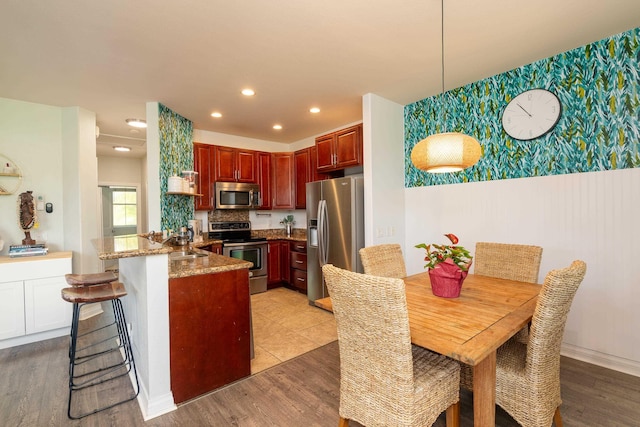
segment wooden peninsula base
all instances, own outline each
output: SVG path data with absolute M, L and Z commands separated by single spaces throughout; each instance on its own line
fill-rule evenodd
M 169 279 L 169 310 L 171 387 L 175 403 L 183 402 L 250 375 L 250 302 L 248 269 L 243 269 L 210 274 L 199 275 Z

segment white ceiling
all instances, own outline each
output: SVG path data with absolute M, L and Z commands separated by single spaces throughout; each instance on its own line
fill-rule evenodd
M 133 156 L 145 152 L 145 131 L 133 135 L 125 124 L 126 117 L 145 118 L 145 102 L 158 101 L 192 121 L 197 129 L 285 143 L 301 140 L 361 119 L 361 96 L 370 92 L 404 105 L 440 92 L 442 83 L 441 64 L 441 0 L 182 0 L 126 0 L 84 1 L 0 0 L 0 97 L 65 107 L 76 106 L 95 112 L 101 135 L 98 140 L 99 154 L 112 153 L 112 145 L 134 146 Z M 445 0 L 445 85 L 448 90 L 640 26 L 640 0 Z M 254 98 L 243 97 L 239 91 L 248 85 L 257 92 Z M 312 106 L 319 106 L 323 112 L 314 116 L 307 111 Z M 218 110 L 224 117 L 214 120 L 209 113 Z M 276 122 L 285 127 L 278 132 L 271 128 Z

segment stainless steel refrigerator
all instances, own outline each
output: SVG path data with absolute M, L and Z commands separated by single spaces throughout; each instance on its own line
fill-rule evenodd
M 332 264 L 337 267 L 352 271 L 359 272 L 363 271 L 358 250 L 364 246 L 364 212 L 363 179 L 360 175 L 306 183 L 307 248 L 307 294 L 311 305 L 315 300 L 329 296 L 323 280 L 321 266 L 325 264 Z

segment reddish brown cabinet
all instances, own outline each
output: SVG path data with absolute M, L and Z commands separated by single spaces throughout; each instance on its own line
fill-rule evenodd
M 260 187 L 260 199 L 261 205 L 260 209 L 265 209 L 269 210 L 272 209 L 271 180 L 271 153 L 265 152 L 257 152 L 257 182 Z
M 341 170 L 345 168 L 362 165 L 362 148 L 363 144 L 362 137 L 362 125 L 360 124 L 318 137 L 315 142 L 317 168 L 318 172 L 329 172 Z
M 222 146 L 215 146 L 214 181 L 236 182 L 257 183 L 256 172 L 256 152 L 251 150 L 245 150 Z
M 307 290 L 307 263 L 306 242 L 292 241 L 290 244 L 290 284 L 297 290 L 306 294 Z
M 294 157 L 293 153 L 286 153 L 272 153 L 272 159 L 271 163 L 272 171 L 272 184 L 271 188 L 272 198 L 272 209 L 294 209 L 295 205 L 293 188 L 294 182 Z
M 282 282 L 281 248 L 280 241 L 274 240 L 276 241 L 268 241 L 268 258 L 267 262 L 268 272 L 268 279 L 267 283 L 268 289 L 271 289 L 279 286 Z
M 195 197 L 195 210 L 211 210 L 214 208 L 213 199 L 212 180 L 211 167 L 213 163 L 214 154 L 212 145 L 194 142 L 193 146 L 194 154 L 194 169 L 198 174 L 198 179 L 197 183 L 198 187 L 198 193 L 203 195 Z
M 241 269 L 212 274 L 197 275 L 169 280 L 170 375 L 172 392 L 175 403 L 180 403 L 216 389 L 251 374 L 250 357 L 250 302 L 248 269 Z
M 200 249 L 214 253 L 221 255 L 222 255 L 222 244 L 212 244 L 202 247 L 198 248 Z
M 316 149 L 315 145 L 310 147 L 296 151 L 294 155 L 295 195 L 295 209 L 306 209 L 306 183 L 328 178 L 328 174 L 318 173 L 316 166 Z
M 268 268 L 268 289 L 272 289 L 279 286 L 284 283 L 288 285 L 290 276 L 289 241 L 287 240 L 270 240 L 268 243 L 268 260 L 267 264 Z
M 295 209 L 306 209 L 306 183 L 310 181 L 311 169 L 310 171 L 309 151 L 308 149 L 305 149 L 294 152 L 295 200 Z

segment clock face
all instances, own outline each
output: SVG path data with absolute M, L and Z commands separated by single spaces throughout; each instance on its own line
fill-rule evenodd
M 549 91 L 542 89 L 533 89 L 521 93 L 511 100 L 503 111 L 502 118 L 502 125 L 506 133 L 512 137 L 519 140 L 531 140 L 539 137 L 549 132 L 557 123 L 561 114 L 561 105 L 559 100 L 556 95 Z

